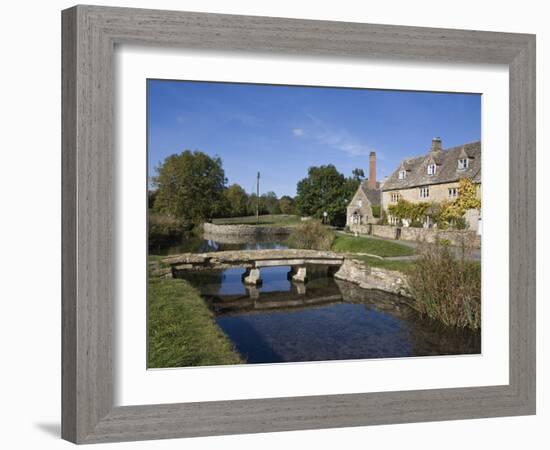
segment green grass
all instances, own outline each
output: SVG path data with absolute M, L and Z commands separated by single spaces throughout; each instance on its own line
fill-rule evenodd
M 148 288 L 148 367 L 155 368 L 237 364 L 243 362 L 231 343 L 214 321 L 212 312 L 208 308 L 196 289 L 191 286 L 187 281 L 179 279 L 149 277 Z
M 406 274 L 414 267 L 416 262 L 413 260 L 382 260 L 375 257 L 366 256 L 362 255 L 357 255 L 353 257 L 353 259 L 362 260 L 370 266 L 383 268 L 385 269 L 398 271 Z
M 281 215 L 259 215 L 259 226 L 293 226 L 301 223 L 300 216 L 280 214 Z M 241 224 L 256 225 L 256 216 L 245 216 L 243 217 L 221 218 L 213 219 L 213 223 L 217 225 L 234 225 Z
M 359 237 L 343 235 L 337 235 L 332 247 L 332 250 L 339 252 L 360 253 L 368 253 L 382 257 L 409 256 L 414 254 L 416 252 L 413 248 L 394 242 L 366 237 Z

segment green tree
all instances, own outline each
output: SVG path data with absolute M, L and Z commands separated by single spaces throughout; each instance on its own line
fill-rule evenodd
M 225 205 L 224 192 L 226 181 L 221 159 L 217 157 L 211 157 L 200 151 L 185 150 L 184 152 L 167 157 L 156 169 L 156 176 L 152 179 L 157 192 L 154 204 L 154 211 L 195 223 L 215 217 L 224 213 Z
M 231 216 L 242 216 L 246 215 L 247 211 L 248 196 L 243 188 L 239 185 L 235 183 L 228 187 L 224 192 L 224 196 L 227 203 L 228 211 Z
M 282 196 L 279 200 L 279 207 L 282 214 L 292 214 L 294 209 L 294 200 L 289 196 L 284 195 L 286 196 Z
M 481 200 L 478 196 L 478 186 L 469 179 L 465 178 L 459 179 L 458 197 L 455 201 L 457 205 L 461 210 L 465 212 L 469 209 L 475 209 L 479 210 L 481 207 Z
M 481 200 L 477 194 L 477 187 L 471 180 L 464 178 L 459 180 L 458 196 L 453 202 L 442 202 L 441 207 L 441 211 L 438 224 L 441 228 L 446 228 L 450 225 L 456 228 L 461 228 L 465 227 L 466 223 L 463 218 L 466 211 L 470 209 L 481 209 Z
M 157 193 L 155 190 L 148 190 L 148 209 L 153 209 Z
M 252 193 L 248 196 L 247 207 L 247 214 L 250 215 L 254 215 L 256 214 L 257 202 L 258 197 L 257 197 L 256 193 Z M 261 214 L 265 214 L 262 210 L 262 205 L 261 198 L 260 196 L 259 213 Z
M 355 168 L 354 170 L 353 168 L 352 175 L 353 179 L 359 181 L 363 180 L 365 177 L 364 170 L 360 168 Z
M 346 217 L 346 208 L 349 201 L 352 197 L 358 185 L 358 181 L 347 178 L 336 170 L 335 165 L 325 165 L 327 166 L 311 167 L 309 168 L 307 177 L 298 182 L 297 187 L 296 205 L 300 214 L 323 219 L 323 213 L 327 211 L 329 223 L 339 226 L 344 226 Z
M 267 212 L 269 214 L 280 214 L 280 210 L 279 203 L 277 196 L 274 191 L 271 191 L 261 195 L 261 202 L 260 202 L 263 207 L 263 211 Z

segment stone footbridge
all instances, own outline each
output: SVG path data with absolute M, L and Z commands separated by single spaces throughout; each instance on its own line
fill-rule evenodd
M 296 282 L 307 282 L 307 266 L 316 265 L 328 266 L 333 274 L 344 262 L 344 255 L 332 252 L 300 249 L 269 249 L 267 250 L 243 250 L 214 252 L 197 254 L 193 253 L 186 253 L 172 256 L 162 259 L 163 263 L 170 266 L 173 276 L 182 271 L 221 270 L 232 268 L 241 268 L 245 270 L 242 277 L 243 283 L 251 285 L 261 285 L 261 268 L 267 267 L 290 266 L 289 278 Z

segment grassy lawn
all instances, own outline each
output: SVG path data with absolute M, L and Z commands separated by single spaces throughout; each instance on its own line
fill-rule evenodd
M 301 222 L 300 216 L 280 214 L 281 215 L 259 215 L 259 226 L 288 226 L 300 224 Z M 241 224 L 256 225 L 256 216 L 245 216 L 241 217 L 223 218 L 213 219 L 213 224 L 220 225 L 232 224 L 234 225 Z
M 406 273 L 417 263 L 413 260 L 381 260 L 377 258 L 373 257 L 357 255 L 352 258 L 354 259 L 361 260 L 373 267 L 379 267 L 385 269 L 398 271 Z
M 149 277 L 148 287 L 148 367 L 155 368 L 191 366 L 237 364 L 243 362 L 231 343 L 225 335 L 214 322 L 213 315 L 197 291 L 186 280 Z
M 413 248 L 395 242 L 363 237 L 359 237 L 343 235 L 337 235 L 332 247 L 333 250 L 339 252 L 362 253 L 368 253 L 383 257 L 406 256 L 413 255 L 415 251 Z

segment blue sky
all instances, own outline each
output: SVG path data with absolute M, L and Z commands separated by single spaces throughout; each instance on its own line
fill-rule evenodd
M 148 80 L 148 168 L 150 177 L 154 174 L 154 168 L 168 156 L 186 149 L 197 150 L 221 157 L 229 184 L 238 183 L 248 192 L 255 190 L 256 172 L 261 171 L 261 192 L 274 191 L 278 195 L 295 195 L 297 182 L 306 176 L 308 166 L 334 164 L 341 173 L 350 176 L 353 168 L 362 168 L 368 177 L 369 152 L 377 152 L 377 176 L 379 180 L 393 172 L 402 159 L 423 154 L 430 148 L 432 136 L 441 136 L 444 148 L 478 140 L 481 136 L 481 96 L 477 94 L 452 94 L 400 91 L 283 86 L 155 80 Z

